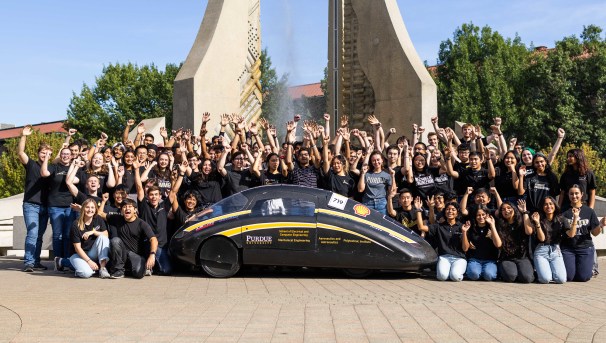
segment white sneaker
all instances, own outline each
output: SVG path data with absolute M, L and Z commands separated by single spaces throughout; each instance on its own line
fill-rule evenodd
M 103 279 L 111 278 L 110 277 L 110 275 L 106 268 L 105 267 L 100 269 L 99 270 L 99 277 Z
M 152 271 L 151 269 L 147 269 L 144 275 L 147 276 L 152 276 Z

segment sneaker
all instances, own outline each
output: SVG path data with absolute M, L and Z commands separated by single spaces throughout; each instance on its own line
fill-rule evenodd
M 34 270 L 49 270 L 47 269 L 49 268 L 44 265 L 40 263 L 36 264 L 33 267 Z
M 23 269 L 23 272 L 34 272 L 34 269 L 32 265 L 25 265 Z
M 99 277 L 103 279 L 106 279 L 111 277 L 109 273 L 105 267 L 100 269 L 99 270 Z
M 110 275 L 110 279 L 119 279 L 124 278 L 124 272 L 122 271 L 118 271 L 114 272 L 114 273 Z
M 55 257 L 54 260 L 54 271 L 61 272 L 65 271 L 63 266 L 61 266 L 61 262 L 62 258 L 60 257 Z
M 152 276 L 152 271 L 151 269 L 147 269 L 144 275 L 147 276 Z

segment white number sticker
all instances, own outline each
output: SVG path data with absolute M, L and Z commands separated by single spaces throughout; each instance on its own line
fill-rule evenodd
M 345 208 L 348 198 L 343 196 L 339 194 L 333 193 L 330 199 L 329 198 L 328 206 L 342 210 Z

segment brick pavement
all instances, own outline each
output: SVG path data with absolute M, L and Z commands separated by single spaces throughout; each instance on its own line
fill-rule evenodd
M 339 272 L 318 271 L 278 272 L 248 270 L 233 279 L 211 279 L 193 274 L 183 274 L 173 277 L 154 276 L 143 279 L 102 280 L 97 278 L 82 280 L 50 271 L 27 274 L 19 271 L 22 261 L 0 257 L 0 342 L 270 342 L 464 342 L 561 342 L 606 342 L 606 301 L 602 294 L 606 286 L 606 274 L 587 283 L 571 283 L 563 285 L 527 285 L 465 281 L 461 283 L 445 282 L 403 274 L 385 274 L 371 279 L 355 280 L 343 278 Z

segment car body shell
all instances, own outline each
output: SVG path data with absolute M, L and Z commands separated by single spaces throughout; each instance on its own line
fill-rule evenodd
M 170 246 L 171 255 L 178 260 L 193 265 L 200 265 L 201 245 L 208 239 L 219 236 L 228 237 L 240 251 L 241 265 L 274 265 L 356 269 L 416 271 L 436 263 L 437 257 L 434 249 L 420 236 L 380 213 L 353 200 L 325 190 L 292 185 L 273 185 L 252 188 L 224 199 L 193 217 L 180 228 L 171 239 Z

